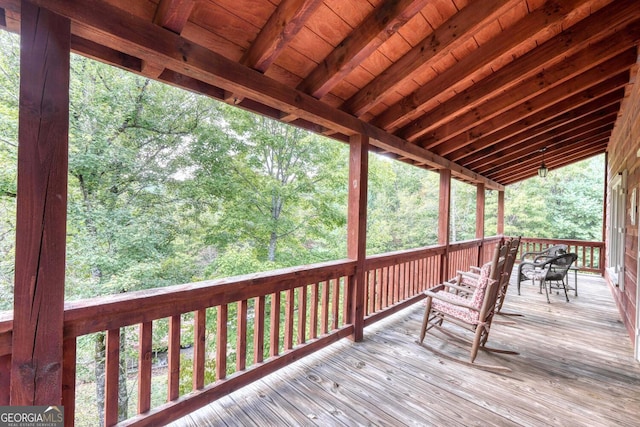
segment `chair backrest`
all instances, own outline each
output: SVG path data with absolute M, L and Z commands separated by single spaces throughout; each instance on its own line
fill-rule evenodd
M 521 237 L 517 237 L 511 239 L 509 243 L 509 248 L 504 268 L 504 273 L 505 279 L 507 282 L 510 278 L 515 261 L 517 253 L 518 252 L 521 239 Z
M 479 310 L 481 307 L 484 300 L 486 289 L 491 280 L 491 274 L 493 266 L 493 262 L 488 262 L 481 267 L 479 277 L 476 283 L 477 284 L 472 295 L 470 299 L 470 305 Z
M 563 279 L 567 274 L 569 269 L 572 265 L 577 259 L 577 254 L 573 253 L 567 253 L 555 257 L 549 261 L 550 266 L 552 267 L 547 274 L 547 277 L 552 274 Z
M 557 245 L 553 245 L 541 251 L 535 252 L 528 252 L 524 253 L 521 257 L 521 261 L 525 261 L 527 258 L 534 259 L 540 256 L 549 256 L 554 257 L 558 255 L 566 253 L 569 247 L 565 244 L 559 244 Z
M 479 315 L 480 322 L 490 324 L 490 320 L 493 315 L 498 297 L 501 283 L 500 282 L 504 272 L 508 254 L 510 250 L 511 241 L 501 242 L 496 249 L 493 257 L 490 276 L 485 288 Z

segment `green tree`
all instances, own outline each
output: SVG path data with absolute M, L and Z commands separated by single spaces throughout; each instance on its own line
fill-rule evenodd
M 19 63 L 18 37 L 5 31 L 0 31 L 0 45 L 4 46 L 3 53 L 0 57 L 0 311 L 11 309 L 13 305 L 14 253 L 17 181 L 18 111 Z
M 602 240 L 602 223 L 604 203 L 604 156 L 600 155 L 562 168 L 550 171 L 546 179 L 537 177 L 508 186 L 506 190 L 505 215 L 505 234 L 532 237 L 589 240 Z
M 179 158 L 197 125 L 203 105 L 197 96 L 73 55 L 71 65 L 69 167 L 68 273 L 66 290 L 67 298 L 88 297 L 104 294 L 118 293 L 188 281 L 192 277 L 193 263 L 186 263 L 177 270 L 171 260 L 177 253 L 175 243 L 182 220 L 179 216 L 181 202 L 171 191 L 171 182 L 184 165 Z M 98 409 L 101 423 L 103 418 L 105 341 L 102 333 L 95 335 L 94 354 Z M 120 389 L 120 419 L 126 418 L 128 394 L 123 380 Z M 124 364 L 121 378 L 127 378 Z M 123 331 L 122 344 L 127 339 Z
M 419 247 L 437 243 L 439 175 L 431 172 L 377 155 L 371 153 L 369 160 L 368 212 L 367 219 L 367 254 L 374 254 Z
M 300 129 L 230 107 L 221 105 L 210 115 L 208 124 L 191 147 L 191 156 L 197 167 L 191 180 L 184 184 L 191 187 L 195 205 L 208 208 L 210 221 L 206 241 L 220 251 L 230 251 L 228 255 L 237 254 L 246 259 L 249 254 L 254 260 L 251 264 L 266 268 L 292 265 L 330 259 L 341 253 L 344 257 L 344 245 L 324 241 L 324 237 L 345 226 L 346 174 L 346 146 L 309 133 Z M 229 272 L 229 268 L 222 268 L 222 258 L 217 266 L 221 268 L 215 275 Z M 227 266 L 235 263 L 227 256 L 223 262 Z

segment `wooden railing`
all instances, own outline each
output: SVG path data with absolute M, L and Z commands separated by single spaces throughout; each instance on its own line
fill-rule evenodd
M 66 303 L 64 321 L 63 401 L 66 425 L 73 425 L 75 410 L 77 337 L 100 332 L 106 334 L 105 425 L 115 425 L 118 419 L 118 389 L 121 359 L 120 336 L 125 327 L 137 326 L 137 352 L 138 414 L 120 425 L 159 425 L 178 418 L 212 401 L 283 367 L 304 356 L 352 334 L 353 328 L 346 314 L 349 306 L 349 289 L 355 270 L 356 261 L 344 260 L 238 277 L 121 294 Z M 152 353 L 152 333 L 158 321 L 168 321 L 168 380 L 167 403 L 151 409 Z M 193 334 L 193 391 L 184 396 L 179 394 L 181 335 L 188 331 Z M 11 319 L 0 320 L 0 369 L 9 363 L 11 351 Z M 205 380 L 205 367 L 210 359 L 215 360 L 213 381 L 207 384 Z M 215 331 L 206 331 L 206 317 L 215 314 Z M 228 338 L 230 328 L 237 331 L 235 337 Z M 5 366 L 0 378 L 9 377 Z M 208 334 L 213 338 L 208 342 L 204 339 Z
M 367 258 L 365 265 L 365 281 L 366 285 L 365 306 L 365 326 L 381 319 L 423 298 L 423 291 L 440 283 L 442 259 L 446 251 L 444 246 L 433 246 L 424 248 L 372 256 Z
M 443 266 L 453 271 L 479 264 L 499 241 L 499 237 L 453 244 L 448 247 L 435 246 L 368 257 L 365 264 L 365 293 L 360 301 L 353 301 L 357 263 L 352 260 L 343 260 L 230 278 L 127 293 L 66 303 L 64 318 L 63 401 L 66 425 L 74 425 L 78 367 L 82 363 L 77 360 L 78 340 L 90 334 L 102 334 L 105 338 L 105 425 L 118 424 L 118 392 L 124 350 L 135 353 L 135 365 L 137 388 L 137 414 L 117 425 L 155 425 L 175 420 L 214 400 L 263 377 L 343 338 L 354 334 L 353 313 L 362 313 L 367 326 L 423 298 L 423 291 L 439 283 L 444 275 Z M 0 390 L 9 390 L 11 351 L 12 313 L 5 313 L 0 319 Z M 165 403 L 152 405 L 152 380 L 159 375 L 153 368 L 152 353 L 158 349 L 158 332 L 167 354 Z M 188 360 L 181 356 L 181 340 L 193 346 Z M 184 391 L 184 380 L 185 373 L 191 377 L 189 390 Z M 9 404 L 8 394 L 1 393 L 0 405 Z M 127 341 L 135 348 L 122 348 L 125 334 Z M 354 309 L 353 304 L 362 304 L 362 310 Z
M 525 252 L 539 252 L 553 245 L 564 244 L 568 246 L 568 252 L 575 253 L 579 256 L 576 263 L 581 272 L 597 273 L 604 276 L 605 247 L 604 242 L 598 241 L 587 241 L 560 239 L 544 239 L 523 237 L 521 241 L 520 249 L 517 257 L 518 261 Z

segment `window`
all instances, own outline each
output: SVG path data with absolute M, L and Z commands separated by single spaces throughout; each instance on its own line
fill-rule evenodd
M 612 178 L 610 189 L 610 210 L 609 223 L 608 272 L 614 283 L 620 290 L 624 290 L 624 256 L 625 252 L 626 216 L 626 197 L 627 191 L 626 187 L 627 175 L 627 171 L 626 170 Z

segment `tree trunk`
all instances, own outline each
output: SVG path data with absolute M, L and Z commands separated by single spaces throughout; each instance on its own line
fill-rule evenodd
M 270 235 L 270 238 L 268 252 L 268 260 L 272 262 L 275 261 L 277 242 L 277 236 L 276 232 L 272 231 Z

